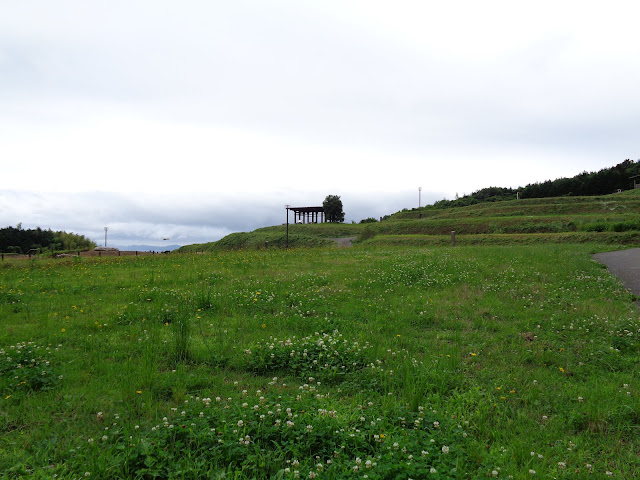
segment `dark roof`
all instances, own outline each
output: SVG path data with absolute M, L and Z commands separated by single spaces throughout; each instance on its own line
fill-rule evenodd
M 321 206 L 317 206 L 319 207 L 289 207 L 289 209 L 294 211 L 297 212 L 324 212 L 324 208 Z

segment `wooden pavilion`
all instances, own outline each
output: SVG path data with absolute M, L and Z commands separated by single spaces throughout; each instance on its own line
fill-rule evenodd
M 286 207 L 290 210 L 294 212 L 294 223 L 326 223 L 326 217 L 324 213 L 324 209 L 321 205 L 317 207 Z

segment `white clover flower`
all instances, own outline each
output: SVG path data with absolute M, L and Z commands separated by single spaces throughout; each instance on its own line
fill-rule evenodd
M 447 445 L 445 445 L 442 447 L 442 451 L 444 454 L 448 454 L 450 449 L 449 448 Z

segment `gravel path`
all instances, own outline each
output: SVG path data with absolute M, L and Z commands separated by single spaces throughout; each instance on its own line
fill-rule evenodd
M 358 237 L 354 236 L 353 237 L 333 238 L 329 239 L 335 242 L 341 247 L 351 247 L 352 245 L 352 241 L 356 239 Z
M 611 274 L 616 276 L 621 279 L 623 285 L 636 295 L 640 296 L 640 247 L 626 250 L 602 253 L 593 255 L 594 260 L 607 266 Z M 640 309 L 640 301 L 635 303 L 637 303 Z

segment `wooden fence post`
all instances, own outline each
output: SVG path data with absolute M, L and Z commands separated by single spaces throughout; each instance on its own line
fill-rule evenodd
M 451 231 L 451 246 L 455 246 L 455 233 L 456 233 L 455 231 Z

